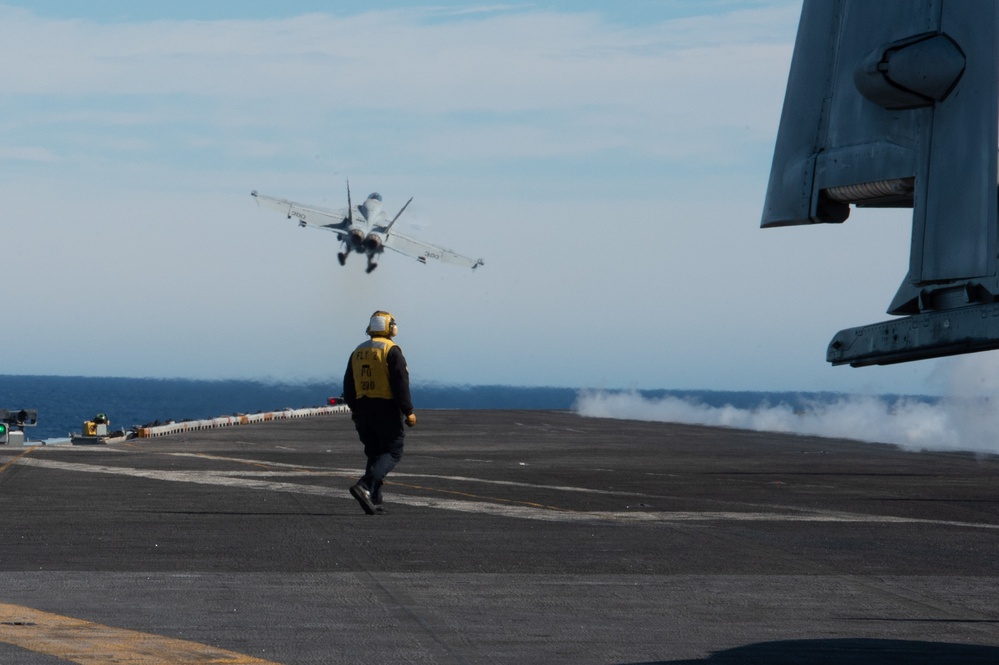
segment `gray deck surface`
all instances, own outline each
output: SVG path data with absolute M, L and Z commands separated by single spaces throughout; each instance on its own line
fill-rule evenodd
M 388 516 L 366 516 L 347 492 L 364 463 L 349 417 L 329 416 L 203 431 L 105 446 L 0 448 L 0 602 L 100 624 L 208 645 L 279 663 L 648 663 L 723 664 L 998 663 L 999 648 L 999 458 L 958 453 L 914 453 L 883 445 L 692 426 L 583 418 L 570 413 L 535 411 L 420 411 L 403 459 L 385 489 Z M 0 641 L 0 663 L 61 663 L 64 659 Z

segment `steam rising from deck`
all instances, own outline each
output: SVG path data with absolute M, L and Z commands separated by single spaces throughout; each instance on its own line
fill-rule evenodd
M 784 403 L 753 408 L 739 408 L 729 405 L 717 407 L 678 397 L 646 398 L 636 392 L 618 393 L 595 391 L 580 393 L 574 408 L 581 416 L 682 423 L 859 440 L 868 442 L 891 443 L 912 450 L 959 450 L 999 454 L 999 354 L 983 353 L 942 361 L 939 370 L 949 376 L 949 395 L 933 401 L 913 397 L 845 396 L 833 400 L 813 401 L 794 407 Z

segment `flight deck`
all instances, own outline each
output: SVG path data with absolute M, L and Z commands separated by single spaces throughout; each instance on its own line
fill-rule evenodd
M 362 472 L 364 458 L 349 417 L 339 414 L 189 432 L 98 446 L 0 447 L 0 662 L 34 665 L 66 662 L 273 663 L 720 664 L 997 663 L 999 650 L 999 457 L 960 453 L 908 452 L 889 445 L 707 427 L 584 418 L 565 411 L 423 411 L 384 490 L 388 515 L 365 515 L 346 490 Z

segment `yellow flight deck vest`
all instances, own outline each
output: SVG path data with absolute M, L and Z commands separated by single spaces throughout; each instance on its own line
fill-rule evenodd
M 382 399 L 394 399 L 389 379 L 389 371 L 387 357 L 390 349 L 396 345 L 387 338 L 374 338 L 356 347 L 351 358 L 351 367 L 354 380 L 356 394 L 358 398 L 364 397 Z

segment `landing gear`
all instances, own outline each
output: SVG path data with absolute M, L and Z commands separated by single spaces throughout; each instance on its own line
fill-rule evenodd
M 369 261 L 368 265 L 366 269 L 366 273 L 370 274 L 370 273 L 377 268 L 377 263 L 374 263 Z
M 345 265 L 347 257 L 347 253 L 341 252 L 337 254 L 337 255 L 340 265 L 343 266 Z

